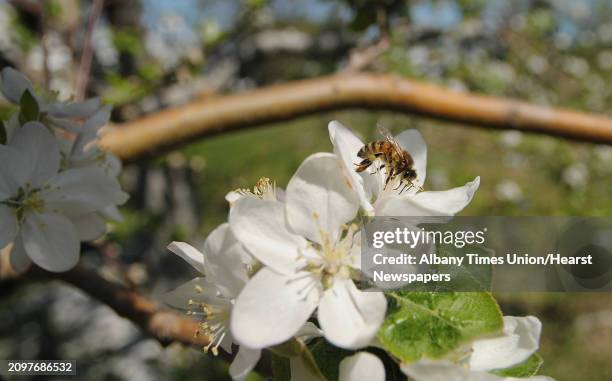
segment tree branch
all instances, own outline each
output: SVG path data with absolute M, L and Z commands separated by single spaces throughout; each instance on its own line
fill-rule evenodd
M 338 75 L 294 82 L 211 99 L 196 101 L 180 107 L 160 111 L 140 119 L 110 129 L 101 139 L 101 145 L 125 160 L 130 161 L 168 149 L 202 136 L 284 120 L 323 111 L 357 107 L 392 110 L 412 114 L 418 114 L 450 121 L 489 127 L 541 132 L 591 142 L 612 143 L 612 118 L 563 109 L 540 106 L 515 100 L 452 91 L 444 88 L 416 81 L 388 75 L 361 74 L 357 75 Z
M 112 308 L 118 315 L 131 321 L 135 324 L 144 332 L 164 345 L 177 341 L 183 344 L 203 347 L 209 344 L 209 337 L 203 334 L 195 336 L 195 332 L 198 328 L 198 321 L 187 316 L 170 310 L 160 308 L 153 302 L 136 291 L 109 281 L 103 278 L 96 272 L 79 265 L 68 271 L 61 273 L 50 273 L 35 267 L 23 275 L 30 277 L 40 278 L 59 279 L 80 289 L 96 299 Z
M 92 38 L 95 25 L 102 11 L 104 3 L 104 0 L 94 0 L 91 6 L 89 19 L 88 19 L 82 53 L 78 71 L 76 86 L 76 92 L 75 99 L 79 101 L 84 99 L 87 88 L 91 67 L 93 55 L 93 51 Z

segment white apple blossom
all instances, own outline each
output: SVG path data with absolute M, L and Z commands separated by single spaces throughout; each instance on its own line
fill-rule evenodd
M 7 67 L 0 72 L 0 90 L 6 99 L 12 103 L 19 105 L 22 97 L 25 91 L 29 91 L 37 103 L 40 115 L 39 121 L 50 127 L 60 128 L 75 133 L 79 131 L 80 125 L 73 120 L 75 119 L 86 118 L 94 114 L 100 106 L 100 101 L 97 97 L 78 102 L 67 102 L 47 101 L 42 97 L 37 95 L 31 82 L 22 74 L 13 68 Z M 13 115 L 9 124 L 14 127 L 17 121 L 17 113 Z M 8 132 L 12 133 L 15 129 L 10 127 Z
M 17 129 L 7 145 L 0 145 L 0 219 L 0 248 L 13 243 L 10 259 L 13 267 L 16 271 L 21 271 L 27 267 L 31 261 L 50 271 L 65 271 L 75 265 L 79 256 L 79 241 L 90 238 L 89 225 L 73 223 L 81 218 L 104 208 L 108 205 L 120 204 L 126 200 L 128 196 L 121 190 L 117 180 L 108 176 L 101 169 L 93 168 L 76 168 L 60 172 L 60 152 L 56 139 L 45 126 L 37 122 L 29 122 Z
M 235 298 L 249 280 L 248 267 L 242 260 L 248 255 L 229 229 L 229 225 L 225 223 L 216 228 L 207 238 L 202 252 L 183 242 L 173 242 L 167 247 L 173 252 L 181 257 L 205 276 L 196 278 L 173 291 L 167 295 L 166 299 L 169 304 L 177 308 L 194 310 L 190 312 L 202 319 L 201 328 L 199 334 L 206 334 L 211 338 L 210 344 L 203 349 L 217 355 L 219 345 L 228 353 L 232 353 L 232 335 L 229 329 L 229 320 L 232 313 Z M 229 370 L 233 380 L 243 380 L 259 361 L 261 351 L 241 345 Z
M 48 102 L 35 92 L 32 84 L 27 78 L 17 71 L 11 68 L 5 68 L 0 73 L 0 89 L 5 97 L 10 101 L 20 106 L 22 96 L 28 91 L 37 104 L 38 112 L 36 120 L 50 128 L 52 133 L 56 132 L 54 128 L 63 129 L 55 137 L 60 148 L 61 159 L 60 164 L 60 171 L 76 168 L 98 168 L 104 170 L 105 174 L 113 179 L 118 176 L 121 169 L 121 163 L 117 157 L 98 148 L 97 139 L 100 128 L 106 124 L 110 116 L 110 106 L 99 107 L 101 102 L 97 99 L 92 99 L 81 102 Z M 84 215 L 69 216 L 71 220 L 79 229 L 79 239 L 84 240 L 92 240 L 106 233 L 106 219 L 121 220 L 121 216 L 116 204 L 110 204 L 105 207 Z M 19 112 L 15 112 L 4 125 L 9 142 L 20 126 L 23 109 Z
M 478 177 L 463 186 L 444 191 L 424 191 L 418 192 L 418 188 L 424 185 L 426 174 L 427 146 L 420 133 L 416 130 L 406 130 L 394 138 L 402 148 L 410 153 L 414 161 L 414 166 L 417 176 L 414 182 L 415 186 L 400 195 L 400 189 L 396 190 L 398 177 L 395 184 L 391 183 L 385 188 L 385 181 L 386 169 L 377 170 L 373 169 L 358 174 L 355 170 L 355 164 L 361 161 L 357 154 L 360 149 L 364 144 L 356 135 L 340 123 L 336 121 L 331 121 L 328 127 L 334 150 L 350 180 L 352 186 L 358 194 L 363 211 L 368 215 L 387 216 L 448 216 L 456 214 L 468 205 L 479 186 L 480 178 Z
M 346 348 L 359 348 L 368 344 L 383 321 L 386 309 L 386 299 L 381 292 L 361 292 L 352 280 L 359 268 L 359 248 L 355 225 L 345 226 L 357 216 L 358 200 L 333 154 L 319 153 L 311 156 L 304 161 L 288 184 L 284 203 L 272 200 L 262 200 L 246 197 L 240 198 L 230 210 L 230 226 L 237 238 L 249 252 L 265 265 L 249 282 L 238 296 L 231 320 L 232 332 L 238 342 L 254 348 L 262 348 L 281 343 L 294 336 L 318 307 L 318 320 L 326 339 L 335 345 Z
M 110 105 L 106 105 L 97 110 L 95 113 L 85 120 L 83 124 L 69 140 L 65 139 L 60 139 L 60 147 L 62 151 L 62 169 L 79 168 L 98 168 L 103 170 L 107 176 L 114 178 L 118 177 L 122 168 L 121 162 L 116 156 L 109 152 L 100 149 L 97 143 L 100 129 L 108 123 L 110 116 L 111 109 Z M 97 238 L 106 231 L 106 219 L 111 219 L 117 221 L 121 221 L 122 217 L 116 205 L 111 204 L 99 211 L 83 217 L 77 222 L 86 224 L 90 227 L 91 233 L 91 239 Z
M 504 377 L 488 372 L 494 370 L 509 368 L 525 361 L 538 350 L 541 330 L 541 322 L 533 316 L 521 317 L 504 316 L 504 331 L 500 336 L 475 340 L 458 362 L 453 362 L 449 360 L 423 360 L 402 366 L 402 371 L 416 381 L 555 381 L 551 378 L 544 376 L 535 376 L 524 378 Z

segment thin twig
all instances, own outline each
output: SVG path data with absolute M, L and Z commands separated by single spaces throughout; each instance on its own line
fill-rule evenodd
M 227 96 L 193 102 L 186 105 L 157 112 L 140 119 L 109 129 L 101 139 L 102 146 L 128 161 L 155 154 L 203 136 L 280 121 L 324 111 L 359 107 L 392 110 L 410 114 L 417 114 L 464 124 L 545 133 L 579 140 L 612 144 L 612 118 L 564 109 L 541 106 L 515 100 L 454 91 L 430 84 L 389 75 L 357 74 L 345 74 L 292 82 Z
M 49 60 L 49 53 L 47 45 L 47 23 L 45 17 L 45 13 L 43 10 L 39 15 L 40 44 L 42 49 L 43 59 L 43 83 L 44 87 L 47 91 L 50 90 L 51 75 L 48 62 Z
M 348 63 L 346 69 L 347 72 L 358 72 L 363 70 L 374 63 L 381 55 L 387 51 L 390 46 L 390 42 L 388 37 L 384 36 L 375 43 L 363 49 L 356 49 L 349 54 Z
M 78 72 L 77 77 L 77 82 L 75 94 L 76 101 L 79 101 L 84 99 L 90 73 L 93 55 L 92 38 L 93 33 L 96 22 L 102 12 L 104 0 L 94 0 L 92 4 L 88 21 L 84 42 L 83 49 Z

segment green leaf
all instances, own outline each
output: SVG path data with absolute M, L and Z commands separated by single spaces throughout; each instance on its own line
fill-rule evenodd
M 7 130 L 4 124 L 4 122 L 3 120 L 0 126 L 0 144 L 6 144 L 7 140 Z
M 413 362 L 425 357 L 434 359 L 443 357 L 465 343 L 481 336 L 501 331 L 503 327 L 503 321 L 502 314 L 496 301 L 490 293 L 474 292 L 453 293 L 449 292 L 410 292 L 400 291 L 386 294 L 392 298 L 389 312 L 378 333 L 378 337 L 383 346 L 392 354 L 397 357 L 403 362 Z
M 339 376 L 339 364 L 344 358 L 353 354 L 354 352 L 339 348 L 332 345 L 324 339 L 320 338 L 312 341 L 309 345 L 310 350 L 322 374 L 329 380 L 337 380 Z
M 461 256 L 465 257 L 463 266 L 445 265 L 438 265 L 436 268 L 439 273 L 447 273 L 451 275 L 451 281 L 446 283 L 444 287 L 449 291 L 490 291 L 492 278 L 493 268 L 490 264 L 483 265 L 469 264 L 466 253 L 470 253 L 477 254 L 481 257 L 489 257 L 494 256 L 494 251 L 478 244 L 468 244 L 460 250 L 456 248 L 443 245 L 438 248 L 438 255 L 443 256 Z
M 289 360 L 287 357 L 280 356 L 272 353 L 272 369 L 274 377 L 274 380 L 283 381 L 290 381 L 291 377 L 290 365 Z
M 288 358 L 296 358 L 302 361 L 304 368 L 310 375 L 310 379 L 323 381 L 327 380 L 319 368 L 309 348 L 300 340 L 295 338 L 283 343 L 270 348 L 270 351 L 276 356 Z
M 494 370 L 489 372 L 505 377 L 510 377 L 521 378 L 530 377 L 536 375 L 540 368 L 543 363 L 542 357 L 537 353 L 535 353 L 526 360 L 519 364 L 509 368 L 501 369 Z
M 28 88 L 23 93 L 20 100 L 21 113 L 20 114 L 20 121 L 22 125 L 30 121 L 35 121 L 39 119 L 40 112 L 38 102 Z

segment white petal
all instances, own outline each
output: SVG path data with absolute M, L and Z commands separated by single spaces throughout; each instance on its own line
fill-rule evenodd
M 359 201 L 348 179 L 341 170 L 335 155 L 327 153 L 318 153 L 310 156 L 302 163 L 287 186 L 285 204 L 287 220 L 293 231 L 315 242 L 322 243 L 325 238 L 336 241 L 339 236 L 342 225 L 355 218 L 359 207 Z M 322 237 L 321 233 L 329 234 L 329 237 Z
M 97 139 L 99 130 L 109 121 L 111 106 L 105 106 L 96 112 L 91 118 L 87 119 L 77 135 L 72 148 L 72 157 L 77 160 L 83 157 L 85 151 L 89 148 L 88 145 Z
M 70 133 L 77 134 L 81 131 L 82 127 L 81 125 L 72 120 L 63 119 L 59 118 L 55 118 L 51 116 L 47 116 L 47 123 L 52 127 L 65 130 Z
M 523 378 L 504 377 L 482 371 L 471 370 L 463 366 L 452 363 L 447 360 L 431 361 L 433 360 L 422 360 L 415 363 L 408 364 L 401 366 L 401 371 L 410 377 L 410 380 L 419 381 L 555 381 L 554 379 L 544 376 L 535 376 Z
M 79 242 L 76 230 L 73 224 L 67 218 L 62 215 L 53 213 L 31 213 L 26 216 L 22 229 L 21 234 L 26 252 L 34 263 L 46 270 L 56 272 L 60 272 L 68 270 L 78 263 L 79 255 Z
M 205 274 L 206 269 L 205 264 L 205 259 L 204 254 L 192 246 L 186 243 L 182 242 L 176 242 L 176 241 L 169 244 L 167 248 L 171 251 L 179 256 L 201 273 Z
M 172 307 L 177 309 L 188 310 L 193 310 L 194 306 L 189 304 L 190 300 L 196 303 L 204 303 L 214 305 L 226 305 L 231 308 L 230 301 L 220 296 L 219 292 L 215 285 L 207 280 L 203 277 L 193 278 L 191 281 L 185 283 L 173 290 L 163 295 L 162 298 L 163 302 Z
M 339 381 L 358 381 L 365 380 L 372 381 L 385 381 L 385 369 L 383 363 L 376 355 L 366 352 L 360 352 L 356 354 L 345 358 L 340 362 L 339 369 Z
M 257 350 L 248 348 L 241 345 L 236 356 L 232 362 L 229 368 L 229 373 L 233 380 L 244 380 L 255 366 L 259 360 L 261 356 L 261 350 Z
M 295 337 L 299 338 L 305 342 L 307 342 L 312 339 L 323 336 L 323 331 L 317 327 L 314 323 L 308 321 L 296 332 Z
M 378 199 L 374 206 L 376 216 L 426 216 L 439 215 L 438 213 L 422 206 L 414 202 L 411 195 L 397 196 L 399 195 L 387 195 L 379 199 Z
M 13 270 L 18 273 L 21 273 L 28 269 L 32 262 L 25 250 L 21 236 L 22 235 L 18 235 L 15 240 L 13 245 L 9 256 L 10 264 Z
M 231 332 L 236 341 L 240 344 L 252 348 L 263 348 L 281 343 L 292 337 L 300 329 L 310 316 L 316 307 L 319 299 L 319 289 L 313 284 L 316 280 L 311 277 L 309 273 L 297 273 L 293 278 L 285 275 L 281 275 L 268 268 L 264 267 L 253 277 L 242 291 L 236 300 L 231 319 Z
M 476 177 L 474 181 L 470 182 L 463 186 L 444 191 L 427 191 L 414 194 L 387 196 L 378 200 L 375 205 L 376 211 L 376 215 L 381 216 L 451 216 L 459 212 L 470 203 L 480 183 L 480 178 Z
M 219 345 L 226 353 L 231 354 L 233 353 L 232 344 L 233 346 L 233 339 L 230 332 L 228 327 L 229 321 L 226 320 L 225 325 L 226 323 L 225 328 L 227 333 L 220 342 Z M 227 315 L 229 316 L 230 312 L 233 307 L 233 305 L 230 300 L 227 300 Z
M 102 209 L 100 212 L 105 218 L 112 220 L 116 222 L 122 222 L 123 218 L 119 210 L 116 206 L 112 205 L 111 205 Z
M 410 129 L 404 131 L 395 137 L 397 141 L 402 147 L 405 150 L 411 155 L 414 161 L 414 167 L 417 173 L 417 178 L 414 182 L 421 186 L 424 184 L 426 176 L 427 152 L 427 147 L 424 139 L 418 130 Z
M 96 239 L 100 237 L 106 233 L 106 221 L 97 213 L 91 213 L 72 219 L 72 221 L 76 228 L 78 236 L 80 241 L 91 241 Z
M 13 241 L 17 233 L 17 229 L 18 229 L 16 216 L 12 209 L 5 205 L 0 205 L 0 249 L 4 247 Z
M 226 194 L 225 198 L 231 208 L 235 203 L 236 201 L 243 197 L 243 195 L 236 191 L 231 191 Z
M 118 177 L 122 169 L 122 164 L 119 158 L 114 155 L 110 153 L 106 152 L 105 155 L 104 162 L 103 166 L 106 171 L 107 175 L 114 177 Z
M 84 118 L 93 114 L 98 108 L 100 104 L 100 98 L 91 98 L 84 101 L 78 102 L 53 102 L 48 104 L 47 112 L 52 116 L 56 118 Z
M 337 346 L 349 349 L 355 349 L 367 346 L 374 336 L 384 319 L 387 304 L 384 295 L 380 292 L 363 292 L 357 289 L 352 280 L 348 279 L 336 279 L 332 288 L 325 291 L 319 305 L 318 314 L 319 322 L 327 340 Z
M 84 129 L 99 131 L 99 129 L 105 126 L 109 121 L 111 115 L 112 107 L 111 105 L 105 105 L 100 108 L 84 122 Z
M 288 231 L 286 224 L 284 208 L 283 204 L 275 201 L 261 200 L 249 197 L 243 197 L 237 201 L 230 211 L 229 220 L 230 226 L 235 236 L 249 252 L 263 263 L 279 272 L 292 273 L 298 266 L 297 261 L 299 249 L 306 246 L 305 239 Z
M 0 145 L 0 163 L 4 163 L 0 167 L 0 201 L 17 195 L 19 187 L 23 186 L 27 181 L 32 171 L 32 164 L 23 153 L 7 145 Z
M 480 177 L 476 177 L 472 182 L 468 182 L 463 186 L 444 191 L 433 191 L 421 192 L 414 195 L 413 201 L 417 204 L 427 209 L 434 211 L 443 215 L 454 215 L 464 209 L 471 201 L 480 184 Z
M 421 361 L 402 366 L 401 369 L 406 375 L 410 376 L 410 379 L 416 381 L 501 381 L 505 378 L 488 373 L 472 371 L 464 367 L 452 363 L 446 360 L 437 361 L 421 360 Z M 521 379 L 525 381 L 528 379 Z
M 224 296 L 230 298 L 234 298 L 237 296 L 249 279 L 246 267 L 243 262 L 243 257 L 248 255 L 242 246 L 232 233 L 228 223 L 225 223 L 216 228 L 207 238 L 204 245 L 204 253 L 206 261 L 205 273 L 209 280 L 216 284 Z
M 334 154 L 339 158 L 344 169 L 350 180 L 352 186 L 359 198 L 362 208 L 368 213 L 374 212 L 370 201 L 373 192 L 378 192 L 382 181 L 378 179 L 378 175 L 360 174 L 355 171 L 355 164 L 358 164 L 362 159 L 357 156 L 358 151 L 362 148 L 364 144 L 359 138 L 343 125 L 337 121 L 331 121 L 328 126 L 331 141 L 334 148 Z
M 18 112 L 14 112 L 11 116 L 8 121 L 5 125 L 7 137 L 6 141 L 11 141 L 11 140 L 15 133 L 21 126 L 20 122 L 19 121 L 19 114 Z
M 33 90 L 31 82 L 22 74 L 13 68 L 8 67 L 3 69 L 0 75 L 0 90 L 7 99 L 13 103 L 18 104 L 24 91 L 27 89 Z
M 44 125 L 38 122 L 28 122 L 15 133 L 9 145 L 21 153 L 27 159 L 27 163 L 17 163 L 23 166 L 23 179 L 32 183 L 33 187 L 40 187 L 50 178 L 58 172 L 60 167 L 60 154 L 59 147 L 55 138 Z
M 100 211 L 111 205 L 121 204 L 126 201 L 128 197 L 126 193 L 122 191 L 116 178 L 108 177 L 103 170 L 99 168 L 75 168 L 61 172 L 48 181 L 49 189 L 42 190 L 41 194 L 49 208 L 58 210 L 70 216 L 78 216 L 96 211 Z
M 506 316 L 504 319 L 504 336 L 478 340 L 473 343 L 473 350 L 470 360 L 470 367 L 474 370 L 488 370 L 508 368 L 524 361 L 539 349 L 539 341 L 541 330 L 541 322 L 536 318 L 532 316 L 522 317 L 516 317 Z

